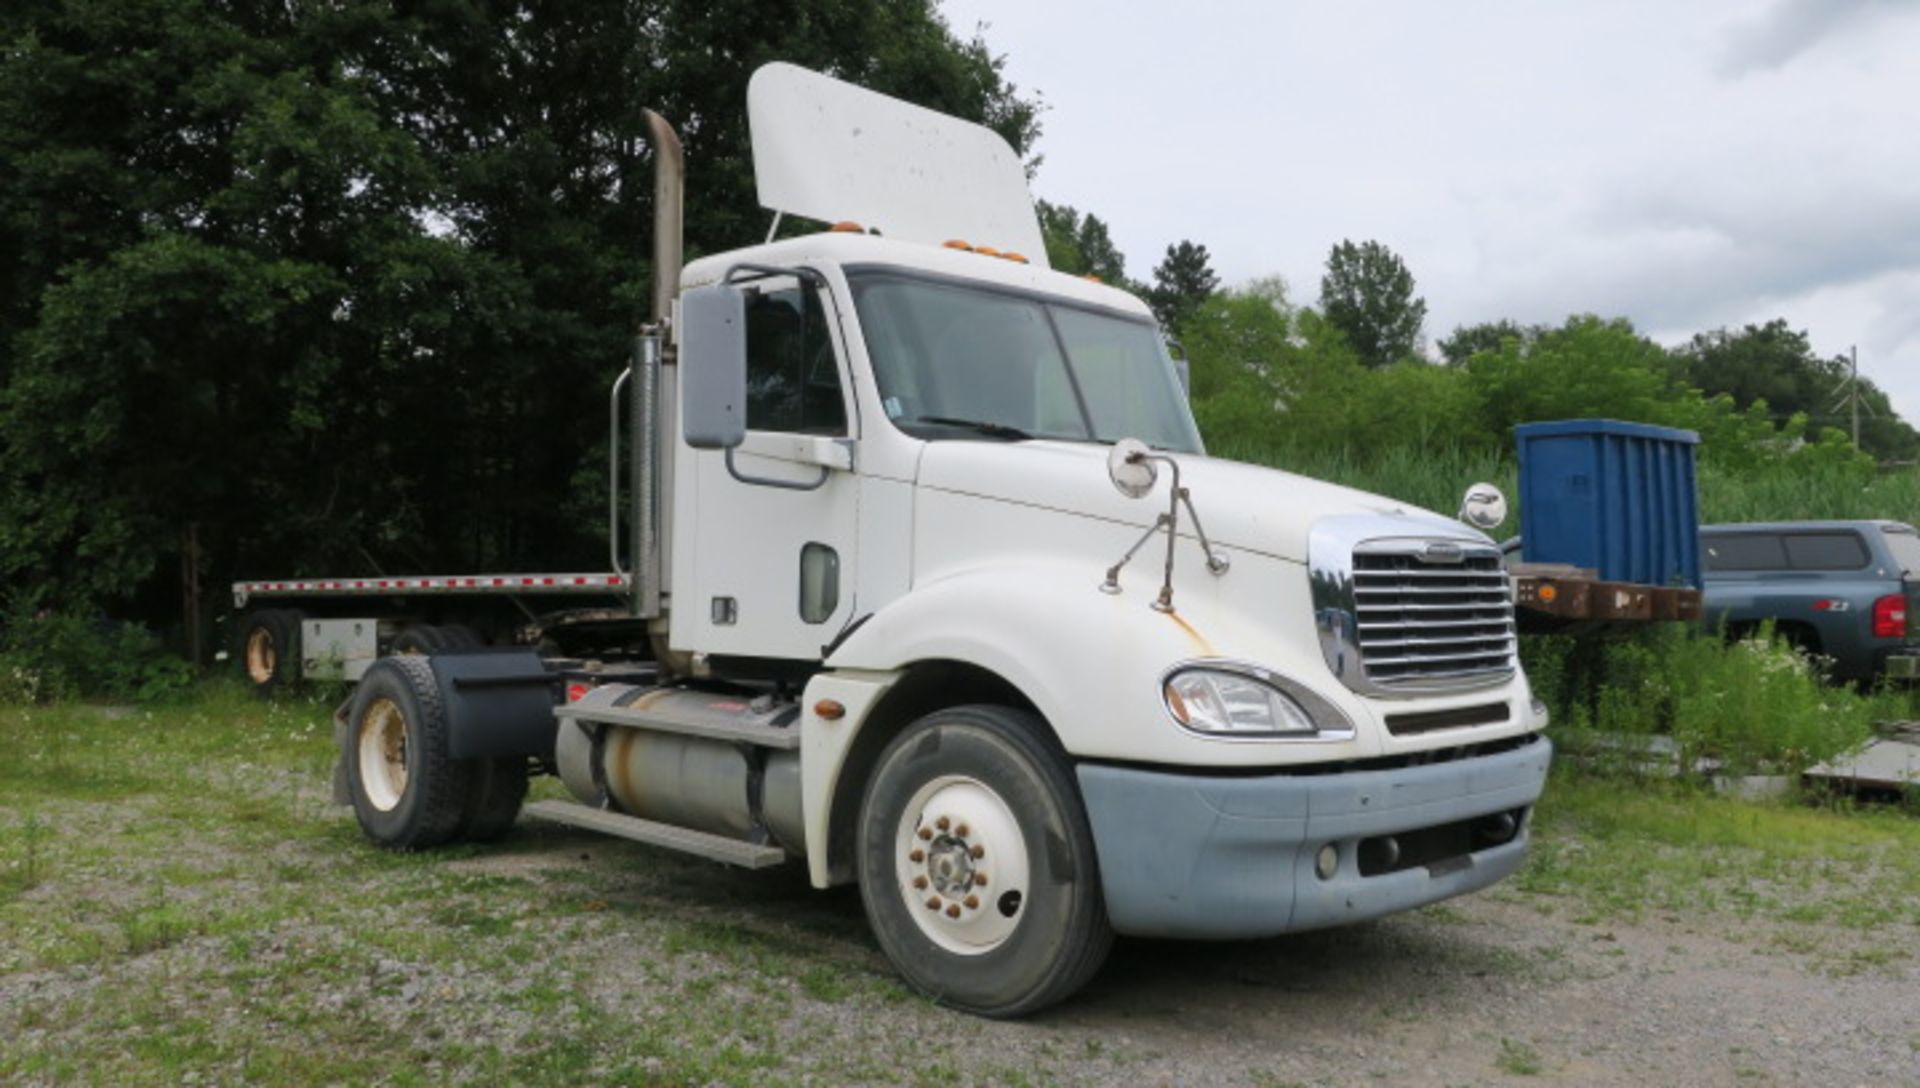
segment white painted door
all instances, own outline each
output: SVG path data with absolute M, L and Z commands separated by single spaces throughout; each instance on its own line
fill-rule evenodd
M 816 660 L 852 615 L 859 479 L 852 470 L 853 407 L 827 289 L 784 276 L 749 282 L 746 309 L 748 364 L 747 439 L 730 453 L 678 447 L 671 643 L 677 649 L 736 656 Z M 700 366 L 704 360 L 682 357 L 680 367 Z

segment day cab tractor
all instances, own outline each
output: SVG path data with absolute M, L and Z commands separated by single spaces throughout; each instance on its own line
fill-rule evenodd
M 1510 582 L 1491 539 L 1456 519 L 1289 473 L 1207 457 L 1160 330 L 1138 297 L 1049 267 L 1020 161 L 990 130 L 779 63 L 756 72 L 748 95 L 759 196 L 774 213 L 841 225 L 681 264 L 681 148 L 665 120 L 651 116 L 657 174 L 653 316 L 610 403 L 616 441 L 611 570 L 241 582 L 235 598 L 255 608 L 243 657 L 256 680 L 327 674 L 358 682 L 337 718 L 337 793 L 375 843 L 404 850 L 502 836 L 521 812 L 750 868 L 800 863 L 817 888 L 857 882 L 877 943 L 911 985 L 945 1003 L 988 1016 L 1016 1016 L 1064 999 L 1094 975 L 1116 933 L 1203 939 L 1258 937 L 1370 919 L 1490 886 L 1519 867 L 1552 748 L 1516 657 Z M 523 804 L 529 774 L 556 774 L 572 799 Z

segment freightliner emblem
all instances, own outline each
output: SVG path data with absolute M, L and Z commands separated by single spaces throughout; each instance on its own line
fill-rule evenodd
M 1432 542 L 1425 547 L 1423 557 L 1428 563 L 1458 563 L 1464 561 L 1465 551 L 1461 545 L 1448 542 Z

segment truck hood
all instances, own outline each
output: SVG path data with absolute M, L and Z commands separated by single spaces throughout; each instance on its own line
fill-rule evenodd
M 1172 454 L 1206 534 L 1227 548 L 1305 563 L 1310 525 L 1327 515 L 1365 513 L 1407 517 L 1409 532 L 1484 541 L 1484 535 L 1450 518 L 1387 498 L 1278 470 L 1194 454 Z M 1144 527 L 1167 509 L 1172 475 L 1163 463 L 1154 489 L 1142 499 L 1129 499 L 1118 492 L 1108 478 L 1107 460 L 1111 447 L 1103 444 L 1048 441 L 996 442 L 953 440 L 927 443 L 920 460 L 918 486 Z M 1183 510 L 1182 535 L 1191 535 L 1193 526 Z

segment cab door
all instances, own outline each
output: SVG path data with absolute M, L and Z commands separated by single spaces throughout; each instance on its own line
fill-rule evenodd
M 747 363 L 746 436 L 731 450 L 698 450 L 681 443 L 676 471 L 671 642 L 674 649 L 742 657 L 816 660 L 853 614 L 853 570 L 859 488 L 854 462 L 852 399 L 832 301 L 826 289 L 787 274 L 745 284 L 745 328 Z M 681 368 L 699 367 L 703 360 L 684 355 Z

